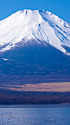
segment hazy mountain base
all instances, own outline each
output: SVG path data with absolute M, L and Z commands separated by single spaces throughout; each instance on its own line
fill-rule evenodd
M 0 84 L 2 85 L 9 84 L 21 84 L 19 85 L 28 84 L 42 83 L 53 82 L 70 82 L 70 56 L 68 56 L 64 54 L 47 43 L 46 46 L 40 45 L 29 45 L 31 44 L 23 46 L 21 44 L 19 48 L 19 44 L 16 48 L 12 48 L 11 50 L 0 53 Z
M 68 56 L 64 54 L 60 51 L 51 46 L 52 45 L 46 44 L 46 46 L 40 45 L 32 45 L 34 46 L 30 45 L 29 47 L 29 45 L 17 47 L 16 48 L 12 48 L 11 50 L 1 53 L 0 54 L 0 72 L 1 74 L 16 75 L 43 75 L 53 73 L 66 74 L 70 74 L 70 56 Z M 6 59 L 8 60 L 5 60 Z

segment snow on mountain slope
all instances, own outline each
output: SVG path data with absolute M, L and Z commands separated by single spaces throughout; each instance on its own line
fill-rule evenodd
M 24 9 L 26 10 L 19 11 L 13 14 L 7 18 L 1 21 L 0 22 L 0 51 L 3 52 L 7 50 L 12 49 L 10 48 L 16 46 L 16 43 L 23 41 L 23 43 L 26 42 L 28 42 L 28 40 L 34 39 L 39 43 L 37 44 L 41 44 L 41 41 L 45 41 L 45 42 L 50 44 L 64 53 L 68 55 L 70 55 L 70 53 L 66 52 L 66 48 L 65 50 L 64 46 L 70 47 L 70 24 L 64 21 L 57 16 L 53 14 L 50 12 L 43 10 L 28 10 Z

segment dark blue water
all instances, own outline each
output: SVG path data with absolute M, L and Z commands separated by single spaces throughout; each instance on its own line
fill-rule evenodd
M 34 107 L 36 106 L 30 106 L 32 107 L 25 108 L 22 106 L 23 107 L 22 109 L 19 105 L 19 108 L 12 107 L 12 108 L 5 106 L 7 107 L 1 108 L 0 109 L 0 125 L 70 125 L 70 106 L 66 105 L 68 106 L 63 107 L 58 105 L 53 107 L 53 105 L 48 105 L 48 108 L 45 104 L 44 108 L 42 105 L 39 109 L 39 104 L 38 106 Z

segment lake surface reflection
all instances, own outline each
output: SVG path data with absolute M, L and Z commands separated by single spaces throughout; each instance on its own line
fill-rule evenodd
M 26 106 L 20 106 L 16 105 L 18 106 L 0 106 L 0 125 L 70 125 L 70 105 L 45 105 L 41 106 L 43 105 L 35 105 L 37 106 L 33 105 L 28 106 L 24 105 Z

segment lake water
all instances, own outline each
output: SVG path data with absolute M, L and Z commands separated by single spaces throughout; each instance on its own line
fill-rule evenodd
M 70 105 L 27 105 L 29 106 L 26 105 L 22 106 L 18 105 L 20 106 L 16 105 L 18 106 L 0 106 L 0 125 L 70 125 Z

